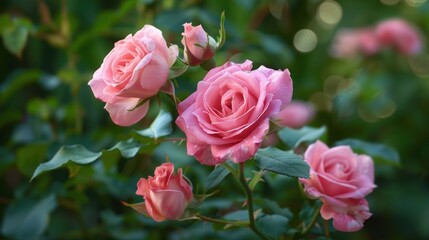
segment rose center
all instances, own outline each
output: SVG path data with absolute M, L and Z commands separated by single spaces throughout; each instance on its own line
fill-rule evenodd
M 222 96 L 221 101 L 221 112 L 226 116 L 233 114 L 235 112 L 243 105 L 244 99 L 242 94 L 232 90 L 229 90 Z
M 348 176 L 348 169 L 347 165 L 342 162 L 337 162 L 333 164 L 327 167 L 329 168 L 325 169 L 331 174 L 337 177 L 338 178 L 342 179 L 346 177 L 347 174 Z

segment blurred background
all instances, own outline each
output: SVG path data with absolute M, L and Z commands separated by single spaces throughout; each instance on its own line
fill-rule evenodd
M 155 167 L 165 161 L 165 152 L 176 151 L 170 158 L 177 167 L 182 167 L 197 189 L 201 188 L 212 168 L 202 166 L 187 155 L 184 146 L 167 142 L 141 149 L 133 159 L 125 159 L 116 151 L 103 152 L 102 159 L 88 166 L 68 164 L 64 167 L 44 174 L 30 182 L 30 178 L 38 165 L 49 160 L 63 144 L 81 144 L 93 152 L 112 147 L 117 141 L 129 139 L 133 130 L 145 128 L 152 121 L 158 110 L 155 106 L 145 121 L 128 128 L 115 126 L 103 107 L 103 103 L 95 99 L 87 83 L 115 42 L 149 24 L 161 29 L 168 42 L 180 45 L 183 22 L 201 23 L 211 36 L 217 36 L 221 12 L 225 11 L 226 43 L 216 56 L 216 62 L 219 66 L 229 59 L 236 61 L 251 59 L 256 67 L 263 65 L 276 69 L 289 69 L 294 82 L 294 99 L 312 103 L 317 111 L 309 125 L 314 127 L 327 126 L 326 141 L 328 145 L 349 137 L 390 146 L 398 151 L 401 161 L 395 165 L 376 161 L 376 190 L 367 197 L 373 215 L 361 231 L 353 233 L 332 232 L 332 239 L 429 239 L 429 53 L 427 46 L 429 27 L 429 0 L 375 0 L 369 1 L 335 0 L 161 0 L 95 1 L 77 0 L 0 0 L 0 32 L 2 39 L 0 46 L 0 193 L 1 239 L 90 239 L 94 238 L 117 239 L 239 239 L 256 237 L 246 230 L 218 231 L 214 225 L 194 221 L 157 223 L 122 205 L 119 201 L 134 202 L 142 201 L 135 193 L 137 179 L 152 174 Z M 385 48 L 373 54 L 356 53 L 346 56 L 333 55 L 337 33 L 343 29 L 357 29 L 372 28 L 381 22 L 392 18 L 400 18 L 414 26 L 421 39 L 421 49 L 413 54 L 403 54 L 392 48 Z M 261 196 L 271 196 L 282 208 L 289 207 L 294 216 L 299 214 L 295 209 L 302 201 L 295 183 L 289 179 L 280 178 L 258 185 L 258 191 Z M 227 179 L 218 186 L 222 190 L 218 197 L 206 202 L 203 208 L 206 212 L 220 216 L 231 211 L 231 198 L 240 206 L 243 200 L 238 186 L 230 186 Z M 179 99 L 183 99 L 196 88 L 196 83 L 206 74 L 201 68 L 193 68 L 177 79 Z M 163 106 L 174 113 L 173 102 L 161 98 Z M 175 134 L 180 135 L 175 127 Z

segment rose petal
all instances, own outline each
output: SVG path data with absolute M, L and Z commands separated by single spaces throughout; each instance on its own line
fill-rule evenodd
M 105 108 L 109 113 L 111 118 L 114 123 L 121 126 L 129 126 L 136 123 L 143 118 L 146 114 L 148 110 L 149 106 L 149 99 L 143 104 L 135 109 L 136 106 L 141 100 L 137 98 L 122 98 L 117 100 L 113 103 L 106 103 Z

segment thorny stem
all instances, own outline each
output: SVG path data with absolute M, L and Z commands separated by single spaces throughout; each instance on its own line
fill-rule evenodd
M 262 239 L 270 239 L 262 233 L 258 228 L 255 222 L 253 211 L 253 198 L 252 193 L 250 189 L 244 176 L 244 163 L 239 163 L 239 179 L 244 191 L 245 191 L 247 199 L 248 212 L 249 218 L 249 228 Z

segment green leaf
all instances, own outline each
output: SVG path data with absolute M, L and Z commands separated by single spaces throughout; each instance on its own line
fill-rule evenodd
M 114 146 L 107 151 L 110 151 L 116 149 L 118 149 L 120 152 L 122 157 L 127 158 L 131 158 L 135 156 L 139 151 L 143 144 L 131 138 L 125 141 L 121 141 L 119 142 Z
M 323 126 L 319 128 L 315 128 L 306 126 L 300 129 L 296 129 L 288 128 L 286 127 L 279 131 L 278 134 L 279 138 L 288 146 L 291 148 L 296 148 L 302 143 L 312 143 L 319 139 L 324 135 L 326 131 L 326 127 L 324 126 Z
M 26 44 L 31 24 L 28 20 L 17 18 L 19 19 L 13 19 L 11 22 L 12 24 L 3 28 L 2 31 L 3 42 L 7 50 L 9 51 L 18 57 L 21 57 L 22 53 L 23 50 Z
M 226 214 L 227 215 L 223 216 L 223 219 L 229 220 L 244 221 L 248 221 L 249 219 L 249 215 L 247 210 L 239 210 Z
M 56 169 L 61 167 L 67 163 L 70 162 L 81 165 L 89 164 L 92 163 L 102 156 L 103 153 L 114 151 L 115 149 L 119 150 L 122 157 L 127 158 L 131 158 L 135 156 L 144 145 L 140 143 L 133 139 L 129 139 L 125 141 L 121 141 L 116 144 L 111 148 L 100 152 L 92 152 L 88 150 L 82 145 L 74 145 L 62 146 L 57 152 L 52 159 L 47 162 L 40 164 L 35 170 L 31 179 L 32 180 L 43 172 Z
M 141 214 L 146 215 L 144 216 L 149 216 L 147 212 L 147 210 L 144 202 L 136 203 L 134 204 L 130 204 L 122 201 L 121 203 L 125 206 L 133 208 L 133 209 Z
M 288 208 L 281 208 L 277 202 L 271 200 L 266 198 L 266 199 L 263 200 L 264 205 L 269 211 L 285 217 L 288 219 L 292 219 L 293 218 L 293 214 L 291 210 Z
M 266 234 L 267 235 L 273 237 L 271 238 L 279 239 L 282 235 L 286 233 L 288 228 L 287 227 L 289 220 L 289 219 L 281 215 L 263 215 L 256 219 L 256 223 L 260 230 Z
M 220 26 L 219 35 L 217 41 L 217 49 L 219 49 L 224 45 L 226 38 L 226 33 L 224 25 L 225 19 L 225 12 L 223 11 L 221 15 Z
M 56 199 L 54 195 L 50 195 L 45 198 L 37 202 L 29 198 L 25 198 L 21 201 L 15 202 L 8 206 L 5 212 L 1 229 L 1 234 L 12 239 L 39 239 L 47 227 L 49 222 L 49 214 L 56 206 Z
M 374 158 L 374 160 L 378 160 L 382 163 L 393 165 L 400 165 L 400 157 L 397 151 L 391 147 L 383 144 L 371 143 L 356 139 L 346 139 L 338 141 L 333 144 L 337 146 L 340 145 L 346 145 L 350 146 L 353 150 L 358 152 L 362 152 Z
M 46 171 L 52 170 L 58 168 L 62 166 L 68 162 L 71 161 L 78 164 L 88 164 L 93 162 L 100 157 L 102 153 L 95 153 L 88 150 L 81 145 L 72 145 L 66 146 L 61 147 L 51 160 L 47 162 L 40 164 L 36 169 L 30 181 L 34 179 L 37 176 Z
M 161 110 L 156 118 L 149 128 L 138 131 L 135 131 L 140 135 L 156 139 L 163 136 L 169 135 L 172 131 L 172 124 L 171 126 L 172 117 L 170 113 L 163 110 Z
M 225 168 L 221 165 L 217 165 L 213 171 L 211 172 L 207 178 L 206 186 L 206 190 L 209 190 L 217 186 L 230 172 L 229 170 Z
M 190 66 L 186 64 L 179 58 L 177 58 L 173 65 L 170 69 L 169 74 L 169 79 L 172 79 L 177 77 L 181 75 L 185 72 L 186 72 L 189 67 Z
M 292 177 L 299 177 L 308 178 L 310 169 L 308 165 L 302 158 L 292 152 L 288 152 L 272 147 L 267 148 L 261 149 L 256 153 L 255 158 L 256 164 L 259 168 L 271 171 L 279 174 L 286 175 Z

